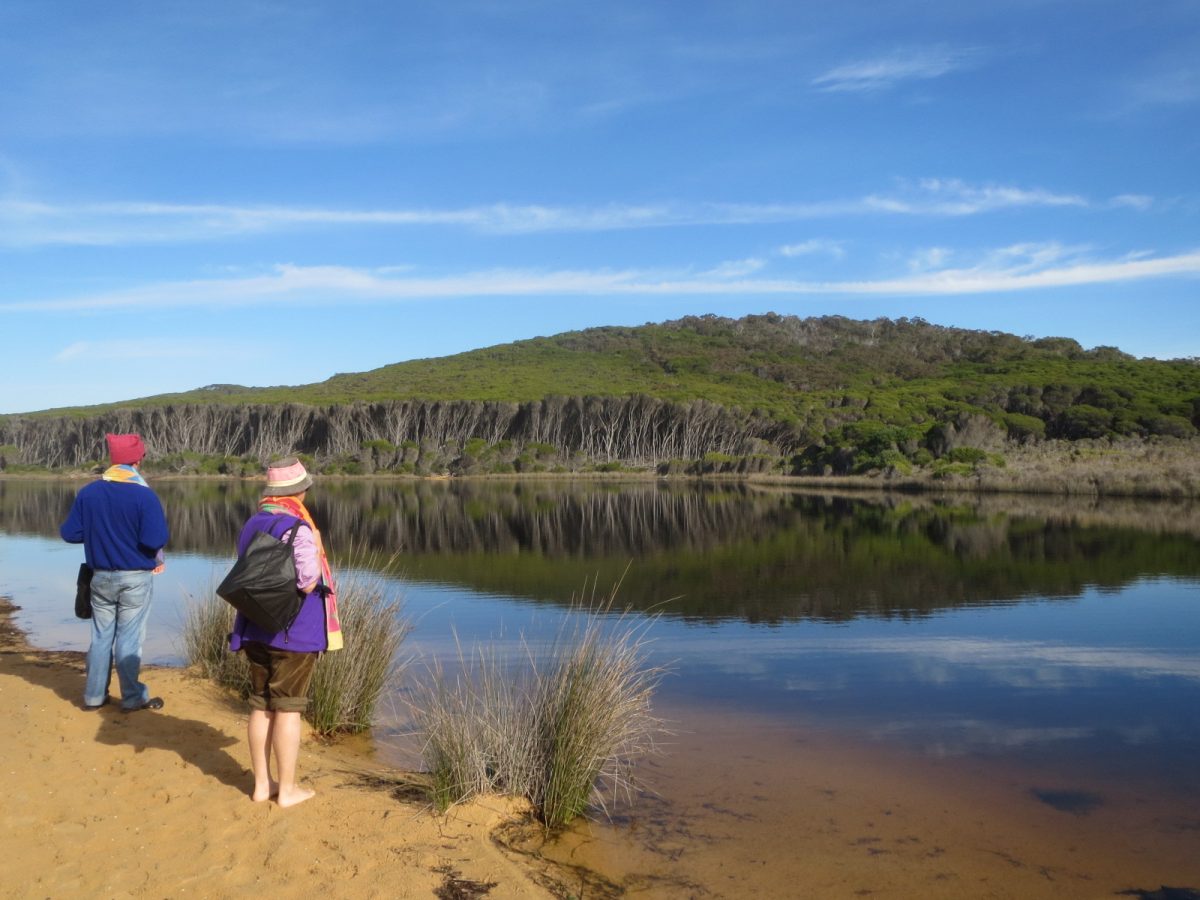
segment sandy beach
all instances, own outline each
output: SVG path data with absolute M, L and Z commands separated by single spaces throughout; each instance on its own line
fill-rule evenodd
M 495 798 L 460 807 L 446 817 L 434 815 L 404 773 L 378 765 L 349 747 L 304 740 L 300 762 L 300 778 L 318 791 L 316 798 L 290 810 L 251 802 L 243 704 L 185 670 L 159 667 L 144 670 L 143 680 L 166 702 L 162 710 L 125 713 L 114 703 L 94 712 L 82 708 L 83 654 L 33 650 L 8 621 L 10 605 L 0 597 L 0 701 L 7 723 L 0 731 L 2 770 L 3 897 L 108 897 L 384 897 L 501 898 L 554 896 L 533 869 L 505 855 L 489 835 L 518 811 L 515 804 Z

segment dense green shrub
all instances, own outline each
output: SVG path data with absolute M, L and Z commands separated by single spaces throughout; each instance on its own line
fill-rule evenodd
M 1190 438 L 1197 436 L 1197 428 L 1186 418 L 1176 415 L 1159 415 L 1145 418 L 1141 421 L 1149 434 L 1183 438 Z
M 1059 416 L 1057 422 L 1057 432 L 1059 436 L 1074 440 L 1105 437 L 1111 432 L 1113 423 L 1113 414 L 1107 410 L 1084 404 L 1078 404 L 1067 407 Z
M 327 475 L 342 475 L 355 476 L 364 474 L 364 466 L 361 460 L 355 457 L 338 457 L 313 470 Z
M 5 471 L 11 466 L 15 466 L 19 465 L 20 458 L 18 448 L 14 445 L 9 444 L 0 446 L 0 471 Z
M 948 478 L 954 476 L 968 476 L 974 473 L 975 469 L 974 465 L 966 463 L 953 463 L 942 460 L 937 460 L 933 466 L 933 477 L 939 479 Z
M 911 458 L 914 464 L 922 467 L 931 465 L 934 460 L 934 457 L 931 451 L 923 447 L 917 449 L 913 454 Z
M 898 450 L 893 449 L 884 451 L 879 457 L 880 466 L 888 471 L 898 474 L 910 474 L 913 470 L 913 466 L 909 459 L 902 453 Z
M 943 458 L 951 463 L 965 463 L 974 465 L 987 460 L 988 456 L 987 452 L 977 448 L 971 447 L 958 447 L 948 452 Z
M 1003 421 L 1006 427 L 1009 438 L 1020 442 L 1035 440 L 1040 440 L 1046 436 L 1046 424 L 1042 419 L 1032 416 L 1017 412 L 1011 412 L 1003 415 Z

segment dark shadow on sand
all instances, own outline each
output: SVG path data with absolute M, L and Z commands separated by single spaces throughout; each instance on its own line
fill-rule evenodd
M 1031 792 L 1034 797 L 1041 802 L 1059 811 L 1079 816 L 1087 815 L 1102 805 L 1104 801 L 1101 795 L 1086 791 L 1068 790 L 1057 790 L 1033 788 Z
M 149 749 L 159 749 L 175 753 L 186 763 L 196 767 L 210 777 L 244 792 L 248 790 L 249 778 L 246 766 L 224 749 L 241 742 L 204 722 L 177 715 L 167 706 L 162 709 L 124 712 L 114 697 L 107 705 L 85 714 L 96 717 L 96 742 L 112 746 L 127 745 L 139 753 Z M 84 655 L 78 652 L 37 650 L 5 650 L 21 660 L 12 668 L 13 672 L 33 684 L 50 689 L 63 701 L 84 713 L 82 702 L 84 675 Z M 152 681 L 154 669 L 147 668 L 147 681 Z

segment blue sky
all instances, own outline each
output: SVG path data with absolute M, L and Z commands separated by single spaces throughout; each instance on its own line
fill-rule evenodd
M 1200 355 L 1200 3 L 1175 2 L 891 0 L 680 2 L 211 0 L 202 4 L 169 0 L 6 0 L 0 7 L 0 306 L 7 362 L 0 371 L 0 413 L 112 401 L 217 383 L 299 384 L 350 371 L 598 325 L 634 325 L 705 313 L 922 317 L 935 323 L 1040 336 L 1061 335 L 1162 359 Z

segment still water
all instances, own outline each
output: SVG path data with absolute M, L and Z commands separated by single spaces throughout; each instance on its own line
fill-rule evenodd
M 697 758 L 744 755 L 754 746 L 782 768 L 792 759 L 785 741 L 769 752 L 761 729 L 830 742 L 836 753 L 881 753 L 894 764 L 940 773 L 982 772 L 991 782 L 1025 770 L 1034 801 L 1078 819 L 1103 801 L 1105 785 L 1134 785 L 1143 806 L 1175 797 L 1171 821 L 1200 841 L 1200 819 L 1186 815 L 1200 803 L 1200 510 L 1191 505 L 1027 499 L 812 494 L 753 485 L 528 481 L 320 483 L 309 502 L 333 552 L 368 549 L 398 556 L 398 569 L 385 577 L 402 593 L 414 629 L 404 649 L 419 660 L 454 660 L 456 642 L 490 642 L 503 653 L 556 631 L 571 615 L 571 599 L 619 587 L 618 604 L 650 616 L 650 661 L 671 667 L 656 697 L 678 733 L 675 763 L 657 762 L 676 777 L 701 737 L 717 742 Z M 0 480 L 0 591 L 22 607 L 17 620 L 39 647 L 83 649 L 88 630 L 71 615 L 72 582 L 82 551 L 56 540 L 76 484 Z M 253 485 L 208 481 L 158 482 L 172 529 L 167 572 L 158 579 L 147 650 L 150 662 L 179 663 L 179 630 L 185 598 L 207 592 L 231 562 L 233 537 L 257 499 Z M 690 790 L 685 779 L 655 796 L 660 811 Z M 728 740 L 715 741 L 722 722 L 736 722 Z

